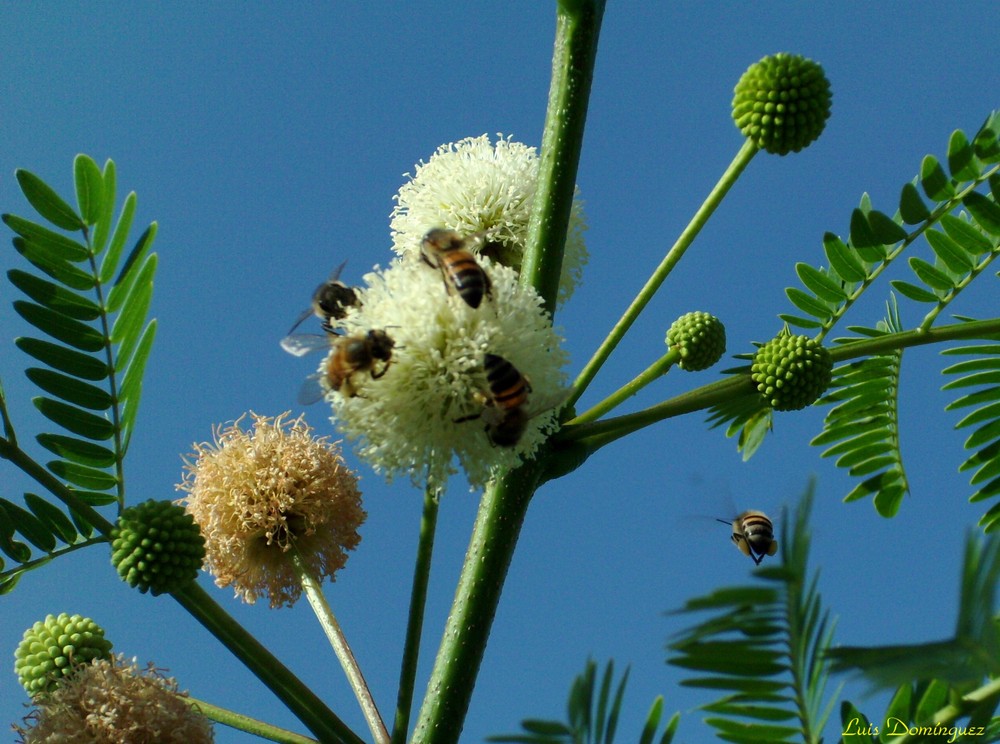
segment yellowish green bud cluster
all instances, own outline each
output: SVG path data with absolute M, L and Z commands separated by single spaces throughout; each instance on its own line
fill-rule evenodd
M 24 632 L 22 639 L 15 651 L 15 672 L 28 695 L 33 697 L 41 693 L 49 692 L 56 687 L 78 667 L 88 664 L 94 659 L 109 659 L 112 643 L 104 638 L 104 630 L 92 620 L 76 614 L 71 616 L 63 613 L 56 617 L 50 614 Z
M 666 343 L 669 349 L 677 349 L 682 357 L 678 365 L 686 371 L 699 371 L 707 369 L 716 363 L 725 352 L 726 344 L 725 328 L 719 319 L 706 312 L 694 311 L 681 316 L 670 326 L 666 335 Z
M 829 351 L 816 341 L 802 335 L 792 335 L 786 329 L 773 339 L 760 347 L 754 356 L 751 371 L 751 376 L 759 392 L 773 409 L 780 411 L 799 410 L 811 404 L 819 398 L 830 384 L 833 364 Z
M 167 501 L 150 500 L 123 511 L 112 533 L 112 562 L 123 581 L 145 593 L 149 590 L 155 596 L 173 591 L 195 579 L 205 557 L 205 542 L 193 517 L 180 505 Z
M 772 154 L 785 155 L 791 152 L 798 152 L 819 137 L 830 114 L 832 97 L 829 82 L 819 64 L 802 56 L 781 53 L 763 58 L 748 68 L 735 87 L 731 114 L 739 130 L 760 148 Z

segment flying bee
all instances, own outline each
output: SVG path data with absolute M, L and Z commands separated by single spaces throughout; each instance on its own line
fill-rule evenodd
M 779 545 L 774 539 L 772 522 L 762 511 L 750 510 L 741 513 L 733 520 L 716 519 L 721 523 L 731 525 L 732 531 L 731 539 L 742 553 L 750 557 L 758 566 L 766 555 L 772 556 L 776 554 Z
M 429 266 L 440 270 L 448 293 L 456 293 L 472 308 L 478 308 L 484 295 L 491 296 L 491 283 L 488 276 L 467 247 L 473 238 L 463 238 L 456 231 L 440 228 L 436 228 L 429 231 L 421 241 L 421 260 Z
M 531 417 L 528 412 L 526 406 L 528 395 L 531 391 L 530 382 L 509 361 L 497 355 L 487 353 L 484 358 L 484 370 L 486 374 L 489 391 L 489 395 L 479 394 L 485 409 L 481 412 L 456 419 L 456 423 L 483 417 L 486 422 L 485 430 L 490 441 L 494 446 L 505 447 L 512 447 L 517 444 L 524 432 Z
M 347 308 L 361 306 L 355 288 L 350 287 L 339 281 L 339 277 L 346 264 L 346 260 L 335 270 L 327 280 L 316 288 L 312 295 L 310 307 L 302 312 L 289 331 L 288 336 L 307 318 L 311 315 L 315 315 L 321 320 L 323 329 L 329 333 L 334 333 L 332 321 L 342 320 L 347 315 Z

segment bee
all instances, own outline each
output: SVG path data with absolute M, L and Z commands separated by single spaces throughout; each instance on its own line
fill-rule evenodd
M 456 292 L 471 308 L 478 308 L 484 295 L 491 296 L 491 281 L 468 248 L 471 238 L 462 238 L 456 231 L 440 228 L 436 228 L 429 231 L 424 237 L 421 244 L 421 260 L 429 266 L 440 270 L 448 293 Z
M 339 281 L 339 277 L 346 264 L 345 260 L 331 275 L 326 281 L 318 286 L 313 292 L 310 307 L 302 312 L 289 331 L 288 336 L 307 318 L 312 314 L 320 318 L 324 330 L 329 333 L 334 333 L 332 321 L 342 320 L 346 315 L 347 308 L 361 306 L 355 288 L 350 287 Z
M 288 335 L 282 342 L 283 348 L 297 357 L 322 349 L 329 351 L 330 355 L 322 372 L 315 373 L 306 378 L 297 400 L 304 405 L 315 403 L 323 397 L 328 389 L 338 390 L 350 398 L 358 394 L 351 377 L 356 373 L 368 371 L 373 379 L 381 378 L 388 370 L 395 341 L 383 330 L 369 330 L 367 334 L 354 336 L 307 334 Z
M 485 407 L 482 412 L 459 418 L 456 423 L 483 417 L 486 421 L 485 430 L 490 441 L 494 446 L 505 447 L 512 447 L 517 444 L 524 432 L 531 417 L 528 412 L 526 406 L 528 395 L 531 391 L 530 382 L 508 361 L 500 356 L 488 353 L 484 356 L 484 367 L 490 394 L 481 396 Z
M 392 352 L 395 343 L 384 330 L 369 330 L 366 335 L 335 338 L 333 344 L 333 351 L 326 365 L 325 377 L 330 389 L 340 391 L 349 398 L 358 394 L 352 382 L 353 375 L 360 372 L 368 372 L 372 379 L 379 379 L 386 373 L 390 365 Z M 382 362 L 381 368 L 377 370 L 378 362 Z
M 765 555 L 772 556 L 776 554 L 779 545 L 774 539 L 772 522 L 762 511 L 749 510 L 741 513 L 733 520 L 716 519 L 721 523 L 731 525 L 732 531 L 731 539 L 742 553 L 750 557 L 759 566 Z

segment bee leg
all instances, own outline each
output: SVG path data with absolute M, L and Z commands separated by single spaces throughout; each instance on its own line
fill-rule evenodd
M 370 372 L 372 379 L 378 379 L 382 377 L 387 371 L 390 365 L 390 362 L 386 362 L 382 369 L 377 374 L 373 366 Z
M 480 418 L 482 414 L 480 413 L 472 414 L 453 419 L 453 423 L 460 423 Z

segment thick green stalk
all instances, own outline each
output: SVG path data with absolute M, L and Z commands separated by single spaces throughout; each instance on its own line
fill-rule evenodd
M 396 711 L 392 734 L 392 744 L 404 744 L 409 725 L 423 622 L 439 505 L 439 495 L 436 489 L 428 487 L 425 492 L 423 510 L 412 586 L 408 620 L 401 668 Z
M 345 724 L 306 686 L 259 642 L 230 616 L 195 582 L 191 582 L 184 589 L 173 592 L 172 596 L 241 661 L 287 706 L 321 742 L 344 742 L 348 744 L 362 744 L 362 740 Z
M 458 742 L 505 579 L 528 505 L 537 486 L 540 469 L 538 461 L 531 461 L 493 482 L 483 495 L 457 588 L 456 594 L 413 735 L 413 744 L 442 744 Z
M 547 115 L 542 138 L 538 185 L 533 204 L 526 249 L 522 262 L 520 282 L 535 288 L 544 299 L 546 309 L 554 315 L 562 265 L 563 252 L 574 194 L 599 35 L 605 4 L 605 0 L 581 0 L 577 2 L 561 2 L 557 4 L 556 31 Z
M 699 233 L 758 150 L 751 140 L 747 139 L 722 176 L 659 265 L 580 373 L 573 385 L 567 405 L 572 405 L 576 402 L 620 341 Z

